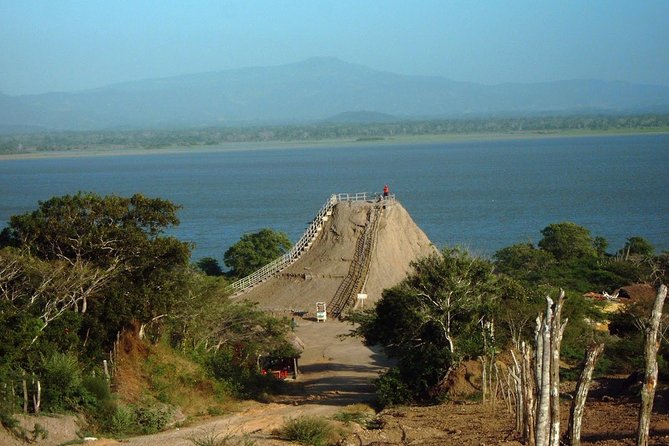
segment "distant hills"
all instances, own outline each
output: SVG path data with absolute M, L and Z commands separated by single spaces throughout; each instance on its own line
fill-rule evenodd
M 543 113 L 669 113 L 669 87 L 593 80 L 574 80 L 525 84 L 486 85 L 454 81 L 440 77 L 402 75 L 380 71 L 330 58 L 312 58 L 301 62 L 279 66 L 248 68 L 122 83 L 85 91 L 16 96 L 0 95 L 0 129 L 6 132 L 19 129 L 35 131 L 41 129 L 75 130 L 152 128 L 323 122 L 385 122 L 401 120 L 502 115 L 531 115 Z

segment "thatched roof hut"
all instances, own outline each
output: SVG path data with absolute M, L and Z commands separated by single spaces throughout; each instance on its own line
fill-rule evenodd
M 616 291 L 619 293 L 619 298 L 623 298 L 628 299 L 632 301 L 640 301 L 653 300 L 656 295 L 656 289 L 651 284 L 643 283 L 634 284 L 623 287 Z

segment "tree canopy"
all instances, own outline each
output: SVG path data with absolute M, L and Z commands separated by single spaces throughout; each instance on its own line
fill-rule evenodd
M 211 257 L 204 257 L 200 259 L 195 263 L 196 267 L 209 276 L 222 276 L 223 272 L 218 262 L 215 258 Z
M 37 281 L 27 281 L 23 293 L 39 293 L 45 307 L 53 313 L 54 301 L 82 313 L 82 328 L 101 332 L 97 339 L 113 339 L 117 332 L 133 321 L 142 323 L 168 311 L 183 290 L 184 276 L 190 255 L 190 244 L 162 234 L 168 227 L 179 223 L 176 213 L 180 207 L 166 200 L 136 194 L 131 197 L 107 196 L 81 192 L 75 195 L 60 196 L 40 203 L 37 210 L 10 218 L 8 227 L 3 230 L 2 244 L 18 250 L 22 255 L 6 254 L 24 260 L 24 265 L 37 265 L 32 270 L 42 278 Z M 45 284 L 60 284 L 59 299 L 42 292 Z M 68 298 L 63 297 L 65 285 L 73 287 L 73 295 Z M 44 323 L 48 317 L 44 310 L 39 316 Z M 53 276 L 59 274 L 57 283 Z M 30 270 L 23 268 L 23 274 Z
M 541 231 L 543 238 L 539 241 L 538 246 L 545 251 L 550 252 L 558 260 L 569 260 L 596 256 L 597 252 L 594 246 L 594 242 L 590 235 L 589 230 L 572 222 L 563 222 L 549 225 Z
M 0 327 L 0 390 L 0 419 L 21 405 L 18 389 L 28 373 L 43 386 L 43 410 L 58 411 L 88 407 L 93 417 L 106 417 L 107 424 L 117 415 L 115 403 L 108 401 L 110 410 L 101 412 L 84 381 L 98 380 L 101 389 L 108 386 L 101 369 L 103 359 L 108 359 L 122 333 L 167 344 L 188 354 L 228 391 L 247 396 L 263 391 L 271 384 L 257 370 L 257 354 L 298 353 L 287 340 L 288 318 L 278 319 L 249 304 L 240 304 L 226 300 L 225 281 L 205 275 L 189 264 L 191 245 L 164 234 L 171 226 L 178 224 L 178 206 L 168 201 L 136 194 L 131 197 L 107 196 L 81 192 L 40 202 L 36 210 L 12 217 L 0 238 Z M 201 263 L 206 266 L 214 264 L 211 259 Z M 31 396 L 37 390 L 29 385 Z
M 257 232 L 243 235 L 240 240 L 228 249 L 224 255 L 224 261 L 225 265 L 231 268 L 230 274 L 234 277 L 240 278 L 248 275 L 286 253 L 292 245 L 287 234 L 267 228 L 264 228 Z
M 509 282 L 500 281 L 493 271 L 493 264 L 485 259 L 477 258 L 458 248 L 445 248 L 442 252 L 419 260 L 412 264 L 413 272 L 400 284 L 385 291 L 376 308 L 357 320 L 362 323 L 358 332 L 363 335 L 368 343 L 378 343 L 384 346 L 390 355 L 398 358 L 399 375 L 414 395 L 424 395 L 441 382 L 451 367 L 465 357 L 481 353 L 483 346 L 481 325 L 483 321 L 491 321 L 500 302 L 510 297 Z
M 654 252 L 654 248 L 651 243 L 642 237 L 638 236 L 634 236 L 627 239 L 625 244 L 623 248 L 619 251 L 619 254 L 627 256 L 651 256 Z

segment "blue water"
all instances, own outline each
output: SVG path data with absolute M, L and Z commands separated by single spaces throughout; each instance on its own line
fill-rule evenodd
M 520 242 L 538 242 L 541 230 L 550 223 L 573 221 L 590 229 L 593 236 L 604 236 L 609 242 L 609 253 L 621 248 L 629 236 L 643 236 L 660 251 L 669 250 L 669 178 L 669 134 L 636 136 L 580 137 L 412 144 L 282 148 L 243 151 L 215 150 L 185 153 L 14 160 L 0 161 L 0 225 L 4 225 L 10 216 L 35 209 L 39 200 L 83 190 L 107 194 L 129 195 L 136 192 L 169 199 L 183 206 L 180 212 L 181 225 L 170 232 L 197 245 L 192 258 L 211 256 L 222 260 L 224 251 L 244 233 L 268 227 L 287 232 L 294 242 L 330 194 L 342 192 L 379 192 L 386 183 L 435 245 L 464 245 L 477 254 L 488 255 L 503 247 Z

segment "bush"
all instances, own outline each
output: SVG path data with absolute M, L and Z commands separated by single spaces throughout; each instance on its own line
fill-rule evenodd
M 262 395 L 276 391 L 280 382 L 270 375 L 263 375 L 258 372 L 255 367 L 251 368 L 246 364 L 240 364 L 235 357 L 234 353 L 228 350 L 222 349 L 207 357 L 204 361 L 205 366 L 215 378 L 225 386 L 234 395 L 239 398 L 257 398 Z
M 334 416 L 334 419 L 347 425 L 351 423 L 356 423 L 366 428 L 374 423 L 375 413 L 373 409 L 366 405 L 362 404 L 356 404 L 354 405 L 348 406 Z
M 94 398 L 97 403 L 100 403 L 106 401 L 113 399 L 112 398 L 111 390 L 108 382 L 105 378 L 98 376 L 88 376 L 83 378 L 82 383 L 83 388 Z
M 391 368 L 382 376 L 375 381 L 376 393 L 380 406 L 383 407 L 401 404 L 405 404 L 411 401 L 412 397 L 412 392 L 401 377 L 399 369 L 395 368 Z
M 149 434 L 158 432 L 164 429 L 171 419 L 171 413 L 167 408 L 154 406 L 146 407 L 137 406 L 133 408 L 135 422 L 139 429 L 139 432 L 143 434 Z
M 76 356 L 71 354 L 54 353 L 48 357 L 42 359 L 42 372 L 41 376 L 43 392 L 43 408 L 48 411 L 57 412 L 79 408 L 86 397 L 86 392 L 82 385 L 82 369 Z
M 280 434 L 283 439 L 297 442 L 301 444 L 315 446 L 324 446 L 336 443 L 340 436 L 333 424 L 323 418 L 303 416 L 298 418 L 287 421 L 280 430 Z
M 234 438 L 233 434 L 214 433 L 213 431 L 202 431 L 202 433 L 198 436 L 189 437 L 188 440 L 195 446 L 252 446 L 256 444 L 254 441 L 245 436 L 241 438 Z
M 109 422 L 108 431 L 111 433 L 123 435 L 124 434 L 129 434 L 135 431 L 136 422 L 134 416 L 134 412 L 128 408 L 121 406 L 115 406 Z

